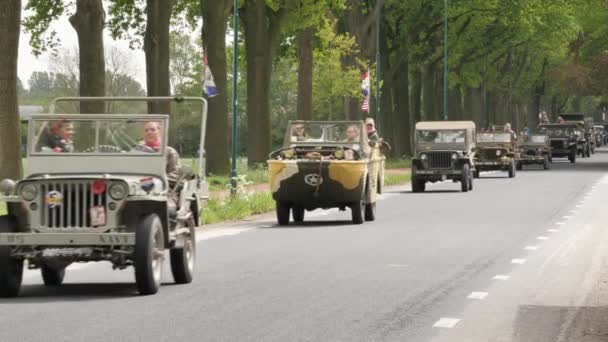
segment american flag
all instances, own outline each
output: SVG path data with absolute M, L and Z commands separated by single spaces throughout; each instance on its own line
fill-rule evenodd
M 361 106 L 361 111 L 369 113 L 370 111 L 370 105 L 369 107 L 370 99 L 370 87 L 369 70 L 365 72 L 364 73 L 362 77 L 362 91 L 364 98 L 363 102 Z

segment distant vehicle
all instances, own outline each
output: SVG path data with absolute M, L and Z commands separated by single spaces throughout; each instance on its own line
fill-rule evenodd
M 544 134 L 538 134 L 534 133 L 526 137 L 521 137 L 518 145 L 519 147 L 519 159 L 517 162 L 517 169 L 522 170 L 524 165 L 540 165 L 546 170 L 550 169 L 551 161 L 552 163 L 551 145 L 551 141 L 550 137 Z
M 563 123 L 573 123 L 578 125 L 582 133 L 578 134 L 579 147 L 578 148 L 578 154 L 584 158 L 586 157 L 590 157 L 592 153 L 595 153 L 595 149 L 596 145 L 592 135 L 593 135 L 593 118 L 587 116 L 583 113 L 564 113 L 559 115 L 565 122 Z
M 475 123 L 471 121 L 428 121 L 417 123 L 415 129 L 415 156 L 412 160 L 411 176 L 412 192 L 425 192 L 427 182 L 438 182 L 448 180 L 461 183 L 461 191 L 466 192 L 473 189 L 473 178 L 472 171 L 475 167 L 472 156 L 472 152 L 475 147 Z
M 494 128 L 494 130 L 486 132 L 478 132 L 476 137 L 477 141 L 473 156 L 475 166 L 474 171 L 474 177 L 478 178 L 481 171 L 493 171 L 495 170 L 508 172 L 508 177 L 513 178 L 516 174 L 516 164 L 518 157 L 518 153 L 516 137 L 512 132 L 501 129 Z
M 288 225 L 292 213 L 294 222 L 299 223 L 304 221 L 305 211 L 311 211 L 320 208 L 324 209 L 335 208 L 342 210 L 350 208 L 354 225 L 375 220 L 377 199 L 383 185 L 385 156 L 383 152 L 387 145 L 382 142 L 368 141 L 363 121 L 289 121 L 282 148 L 271 153 L 267 162 L 272 195 L 276 203 L 276 214 L 279 225 Z
M 165 250 L 169 249 L 172 274 L 177 284 L 191 283 L 193 277 L 196 248 L 195 229 L 200 223 L 201 200 L 207 197 L 207 184 L 202 173 L 203 155 L 199 156 L 197 174 L 188 166 L 175 169 L 175 178 L 170 178 L 166 171 L 169 149 L 167 145 L 169 115 L 113 114 L 54 114 L 51 108 L 51 114 L 34 114 L 28 118 L 28 173 L 24 179 L 17 182 L 6 179 L 0 182 L 0 200 L 8 202 L 8 215 L 0 216 L 0 297 L 13 297 L 19 294 L 22 281 L 23 268 L 26 261 L 29 269 L 40 269 L 45 286 L 58 286 L 62 284 L 68 265 L 72 263 L 110 261 L 116 270 L 134 266 L 137 289 L 141 295 L 155 294 L 160 286 Z M 178 99 L 166 97 L 132 98 L 66 98 L 55 100 L 76 102 L 95 101 L 196 101 L 202 104 L 200 151 L 203 150 L 207 102 L 202 98 Z M 143 128 L 151 122 L 156 123 L 160 133 L 157 147 L 151 148 L 142 141 L 148 129 Z M 71 133 L 62 136 L 63 146 L 53 146 L 55 140 L 50 139 L 51 128 L 67 124 Z
M 603 125 L 599 124 L 594 124 L 593 129 L 595 140 L 597 147 L 601 147 L 601 146 L 605 145 L 607 136 L 606 131 Z
M 585 140 L 580 138 L 583 132 L 579 124 L 575 123 L 560 123 L 556 124 L 542 124 L 538 126 L 539 133 L 549 136 L 552 158 L 557 158 L 564 157 L 568 158 L 571 163 L 575 163 L 578 151 L 586 147 Z

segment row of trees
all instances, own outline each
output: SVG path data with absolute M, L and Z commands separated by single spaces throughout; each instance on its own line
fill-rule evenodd
M 414 123 L 419 120 L 462 119 L 474 120 L 480 126 L 510 122 L 517 129 L 536 126 L 539 111 L 546 109 L 553 117 L 566 110 L 598 111 L 603 107 L 608 71 L 608 27 L 604 24 L 608 18 L 608 4 L 603 0 L 551 1 L 486 0 L 448 0 L 448 40 L 444 39 L 444 2 L 435 0 L 239 0 L 238 9 L 241 30 L 239 72 L 239 128 L 243 133 L 242 146 L 250 164 L 264 163 L 268 153 L 279 140 L 288 119 L 360 119 L 365 114 L 361 112 L 360 77 L 365 70 L 375 70 L 376 53 L 380 53 L 380 113 L 372 110 L 386 139 L 393 143 L 395 156 L 411 153 L 411 133 Z M 168 96 L 172 90 L 181 95 L 201 95 L 202 56 L 182 32 L 193 32 L 202 18 L 201 47 L 206 51 L 220 94 L 210 99 L 207 149 L 210 172 L 227 173 L 229 166 L 229 105 L 232 90 L 229 84 L 235 73 L 229 62 L 234 53 L 226 38 L 234 34 L 228 24 L 234 15 L 233 0 L 116 0 L 109 2 L 107 18 L 101 0 L 28 0 L 27 7 L 33 12 L 20 23 L 21 1 L 3 2 L 0 8 L 0 41 L 7 48 L 0 52 L 0 67 L 6 71 L 0 84 L 0 176 L 15 176 L 20 168 L 11 128 L 16 127 L 16 62 L 20 27 L 32 34 L 31 45 L 39 53 L 57 48 L 56 36 L 47 30 L 52 21 L 67 13 L 79 39 L 78 93 L 83 96 L 99 96 L 109 93 L 103 31 L 108 28 L 114 36 L 131 40 L 133 48 L 143 47 L 146 57 L 147 94 Z M 448 113 L 443 112 L 444 57 L 443 48 L 448 44 Z M 81 110 L 90 112 L 101 110 L 93 106 Z M 167 108 L 156 107 L 149 110 L 168 112 Z M 382 11 L 381 22 L 376 22 L 377 11 Z M 371 108 L 377 108 L 373 97 Z M 380 41 L 376 41 L 378 26 Z

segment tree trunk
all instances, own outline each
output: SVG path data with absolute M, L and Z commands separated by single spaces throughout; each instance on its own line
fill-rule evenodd
M 394 117 L 393 122 L 395 139 L 394 146 L 396 156 L 400 157 L 411 152 L 410 145 L 410 134 L 411 126 L 410 122 L 409 103 L 408 91 L 409 87 L 409 69 L 407 61 L 404 61 L 399 67 L 395 75 L 394 85 L 395 101 L 396 107 L 394 113 Z
M 450 115 L 448 107 L 448 113 L 445 114 L 444 105 L 444 85 L 443 78 L 444 80 L 443 74 L 444 76 L 443 70 L 435 72 L 435 80 L 434 97 L 434 101 L 436 101 L 435 110 L 437 120 L 444 120 L 446 114 L 448 115 L 448 120 Z M 448 97 L 449 95 L 449 88 L 448 90 Z M 448 106 L 449 104 L 449 98 L 448 100 Z
M 438 120 L 438 117 L 436 107 L 438 100 L 435 93 L 435 71 L 432 65 L 428 64 L 424 66 L 424 69 L 422 75 L 422 88 L 423 106 L 424 118 L 431 121 Z
M 213 73 L 215 83 L 219 90 L 218 95 L 207 99 L 209 104 L 208 113 L 206 139 L 205 143 L 207 147 L 206 151 L 207 167 L 208 172 L 212 174 L 228 174 L 230 167 L 230 159 L 228 113 L 227 97 L 228 91 L 226 49 L 226 40 L 216 38 L 224 36 L 227 28 L 227 19 L 226 2 L 230 4 L 231 0 L 220 1 L 216 0 L 201 0 L 203 19 L 202 39 L 204 46 L 204 50 L 207 54 L 209 66 Z
M 22 178 L 22 170 L 20 142 L 20 123 L 18 109 L 17 84 L 17 68 L 21 13 L 21 0 L 16 0 L 12 1 L 4 1 L 0 2 L 0 45 L 4 48 L 0 56 L 0 98 L 0 179 L 10 178 L 15 180 Z
M 78 35 L 79 52 L 80 96 L 105 96 L 105 65 L 104 50 L 103 31 L 105 23 L 105 14 L 101 0 L 78 0 L 76 3 L 76 12 L 68 19 Z M 105 102 L 83 102 L 80 106 L 80 113 L 104 113 L 105 107 Z
M 412 85 L 410 93 L 411 113 L 413 124 L 420 121 L 427 118 L 422 116 L 421 109 L 422 82 L 422 75 L 418 67 L 415 67 L 412 73 Z
M 247 116 L 248 130 L 247 145 L 248 165 L 253 167 L 265 163 L 271 150 L 270 97 L 270 86 L 272 71 L 272 63 L 278 42 L 280 30 L 281 13 L 276 13 L 266 5 L 265 0 L 251 0 L 246 2 L 243 19 L 244 24 L 247 65 Z
M 449 120 L 463 120 L 462 95 L 460 86 L 455 86 L 454 88 L 449 90 L 449 99 L 448 103 L 449 107 Z
M 313 101 L 312 97 L 313 85 L 313 43 L 315 30 L 314 26 L 303 30 L 298 33 L 297 39 L 298 73 L 297 118 L 300 120 L 312 120 L 312 109 Z
M 146 63 L 146 71 L 148 96 L 170 96 L 170 79 L 169 75 L 170 59 L 170 45 L 169 38 L 171 14 L 174 0 L 146 0 L 146 11 L 147 19 L 144 40 L 144 48 Z M 171 103 L 166 101 L 156 103 L 152 102 L 148 105 L 148 113 L 163 114 L 171 114 Z M 176 127 L 170 126 L 172 130 L 170 144 L 175 144 L 175 131 Z
M 466 88 L 465 92 L 464 105 L 464 113 L 463 118 L 466 120 L 471 120 L 475 122 L 477 127 L 483 127 L 485 122 L 485 118 L 483 116 L 483 92 L 482 88 L 478 87 L 479 88 Z

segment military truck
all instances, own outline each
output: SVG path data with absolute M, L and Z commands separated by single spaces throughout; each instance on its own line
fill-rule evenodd
M 460 182 L 462 193 L 473 189 L 473 180 L 472 171 L 475 167 L 472 156 L 472 152 L 475 147 L 475 123 L 471 121 L 428 121 L 417 123 L 415 129 L 415 156 L 412 160 L 411 177 L 412 191 L 416 193 L 425 191 L 427 182 L 437 182 L 449 180 Z
M 549 136 L 545 134 L 532 133 L 531 135 L 520 137 L 519 144 L 519 158 L 517 162 L 517 169 L 522 170 L 524 165 L 540 165 L 546 170 L 550 169 L 551 161 L 552 163 L 551 144 L 551 140 Z
M 475 165 L 474 172 L 474 177 L 477 179 L 482 171 L 504 171 L 508 172 L 508 177 L 513 178 L 516 174 L 516 165 L 519 153 L 517 147 L 517 143 L 515 134 L 503 128 L 493 127 L 491 131 L 478 132 L 476 137 L 477 141 L 473 156 Z
M 190 283 L 193 279 L 196 255 L 195 228 L 200 225 L 201 202 L 208 198 L 207 185 L 204 176 L 204 158 L 201 152 L 197 158 L 197 172 L 192 167 L 168 161 L 173 155 L 168 144 L 169 116 L 165 114 L 63 114 L 55 112 L 55 105 L 60 102 L 69 102 L 77 108 L 91 103 L 142 102 L 196 102 L 201 111 L 199 151 L 203 151 L 207 104 L 203 98 L 178 98 L 164 97 L 102 98 L 58 98 L 50 105 L 50 114 L 33 114 L 28 121 L 27 173 L 22 181 L 6 179 L 0 182 L 0 200 L 7 202 L 8 214 L 0 217 L 0 297 L 13 297 L 18 295 L 21 287 L 24 264 L 30 269 L 40 269 L 45 286 L 58 286 L 62 284 L 68 265 L 75 263 L 109 261 L 115 270 L 134 266 L 136 287 L 141 295 L 155 294 L 160 288 L 165 250 L 169 250 L 171 270 L 176 284 Z M 151 136 L 158 143 L 152 147 L 145 142 Z M 69 128 L 59 133 L 57 127 Z M 176 167 L 168 171 L 169 165 Z
M 552 158 L 559 158 L 564 157 L 568 158 L 571 163 L 575 163 L 576 161 L 577 154 L 582 145 L 580 138 L 582 131 L 580 127 L 577 123 L 558 123 L 554 124 L 542 124 L 538 126 L 538 133 L 548 135 L 550 139 L 551 154 Z
M 343 211 L 350 207 L 353 224 L 360 224 L 375 220 L 378 195 L 381 191 L 384 177 L 384 149 L 386 145 L 382 142 L 368 141 L 363 121 L 289 121 L 285 136 L 283 146 L 269 155 L 268 168 L 271 191 L 276 204 L 276 214 L 279 225 L 289 225 L 291 213 L 296 224 L 304 221 L 305 211 L 311 211 L 319 208 L 323 209 L 338 208 Z

